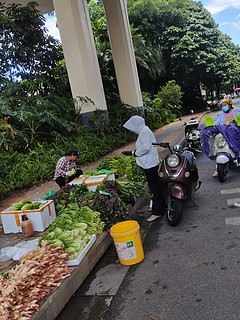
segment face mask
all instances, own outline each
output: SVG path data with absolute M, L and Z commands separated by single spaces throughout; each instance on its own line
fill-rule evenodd
M 222 111 L 224 112 L 228 112 L 229 110 L 229 109 L 228 105 L 226 105 L 222 107 Z

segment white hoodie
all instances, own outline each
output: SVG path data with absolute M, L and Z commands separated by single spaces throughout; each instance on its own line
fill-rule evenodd
M 153 146 L 152 143 L 156 141 L 155 137 L 153 133 L 149 128 L 149 127 L 145 125 L 145 121 L 142 117 L 135 115 L 130 118 L 123 126 L 125 128 L 137 134 L 138 134 L 138 138 L 136 142 L 136 149 L 135 153 L 136 157 L 136 163 L 141 167 L 144 169 L 148 169 L 157 166 L 159 163 L 159 157 L 158 153 L 157 146 Z

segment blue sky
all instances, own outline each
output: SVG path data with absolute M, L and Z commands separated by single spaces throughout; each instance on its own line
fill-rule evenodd
M 227 34 L 231 38 L 233 43 L 240 46 L 240 0 L 201 0 L 203 6 L 211 13 L 213 18 L 218 25 L 218 29 L 224 34 Z M 48 29 L 50 34 L 54 36 L 54 38 L 60 40 L 59 32 L 56 26 L 56 18 L 51 16 L 47 16 L 46 26 Z M 199 0 L 192 0 L 197 2 Z
M 240 46 L 240 0 L 201 0 L 203 6 L 211 13 L 213 18 L 218 25 L 218 29 L 224 34 L 227 34 L 231 38 L 233 43 Z M 196 1 L 198 0 L 193 0 Z

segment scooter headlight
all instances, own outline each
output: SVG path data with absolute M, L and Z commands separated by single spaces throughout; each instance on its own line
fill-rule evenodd
M 217 141 L 217 147 L 219 148 L 223 148 L 226 144 L 226 139 L 224 137 L 220 137 Z
M 179 158 L 175 155 L 172 155 L 168 157 L 167 162 L 168 165 L 173 168 L 178 166 L 180 161 L 179 162 Z

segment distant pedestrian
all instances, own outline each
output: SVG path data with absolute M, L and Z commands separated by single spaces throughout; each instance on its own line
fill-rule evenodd
M 158 173 L 159 165 L 159 157 L 157 147 L 152 145 L 153 142 L 156 142 L 155 136 L 148 126 L 145 125 L 145 121 L 141 116 L 135 115 L 128 120 L 123 126 L 127 129 L 139 135 L 136 142 L 136 150 L 131 152 L 136 158 L 136 164 L 144 170 L 149 187 L 153 195 L 152 215 L 146 221 L 151 222 L 157 219 L 162 217 L 164 214 L 164 200 L 161 194 L 161 190 L 160 186 Z M 123 154 L 129 155 L 129 151 L 123 152 Z
M 71 150 L 67 152 L 64 156 L 59 159 L 57 163 L 54 177 L 54 181 L 58 184 L 60 188 L 64 187 L 65 185 L 81 175 L 84 172 L 80 169 L 77 169 L 76 163 L 75 162 L 77 158 L 79 155 L 79 153 L 77 149 L 71 149 Z

